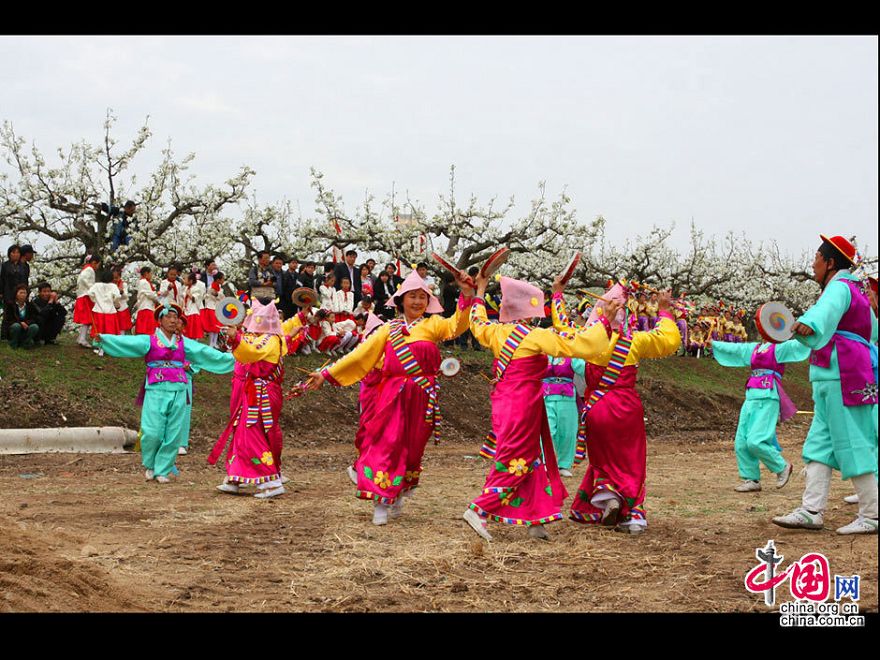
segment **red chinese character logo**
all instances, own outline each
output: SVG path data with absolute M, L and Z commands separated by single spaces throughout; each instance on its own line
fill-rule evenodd
M 756 556 L 760 563 L 748 572 L 745 578 L 745 586 L 752 593 L 765 593 L 765 603 L 769 606 L 775 603 L 775 588 L 788 578 L 791 592 L 795 599 L 823 602 L 829 598 L 831 585 L 829 564 L 827 558 L 820 553 L 808 553 L 784 570 L 776 572 L 776 565 L 782 561 L 783 557 L 775 554 L 775 548 L 770 540 L 767 547 L 756 551 Z
M 828 559 L 820 553 L 811 553 L 804 556 L 791 567 L 790 584 L 790 589 L 794 598 L 811 600 L 815 602 L 824 602 L 830 594 L 830 575 Z

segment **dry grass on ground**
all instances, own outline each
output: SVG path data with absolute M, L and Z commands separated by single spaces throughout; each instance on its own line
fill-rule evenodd
M 731 489 L 738 482 L 732 442 L 744 374 L 719 368 L 711 362 L 674 358 L 643 367 L 641 391 L 645 400 L 649 434 L 648 533 L 638 538 L 564 521 L 550 525 L 551 542 L 529 540 L 525 530 L 492 523 L 493 543 L 482 542 L 460 518 L 467 503 L 481 488 L 488 465 L 476 456 L 487 423 L 488 385 L 478 372 L 486 369 L 485 355 L 466 356 L 464 374 L 442 389 L 446 441 L 426 451 L 424 482 L 401 519 L 379 529 L 371 524 L 371 505 L 356 499 L 343 469 L 353 456 L 355 390 L 327 390 L 284 404 L 285 472 L 292 480 L 289 494 L 269 502 L 215 491 L 222 474 L 203 460 L 225 419 L 229 377 L 198 376 L 192 453 L 179 461 L 182 477 L 166 487 L 143 481 L 138 455 L 0 455 L 0 611 L 284 611 L 699 612 L 766 611 L 760 596 L 745 592 L 743 576 L 755 564 L 754 551 L 772 537 L 787 564 L 810 551 L 828 555 L 833 573 L 862 576 L 861 610 L 877 611 L 877 538 L 835 536 L 833 529 L 854 519 L 856 508 L 841 502 L 850 485 L 835 480 L 824 532 L 785 531 L 770 524 L 772 515 L 789 511 L 799 503 L 804 478 L 796 474 L 786 488 L 777 492 L 766 474 L 764 493 L 738 494 Z M 138 361 L 100 360 L 89 352 L 65 346 L 47 363 L 46 353 L 9 354 L 0 346 L 0 393 L 21 404 L 3 409 L 0 427 L 55 425 L 63 413 L 69 425 L 121 423 L 137 427 L 137 411 L 131 404 L 143 367 Z M 809 418 L 801 417 L 779 428 L 786 455 L 797 465 Z M 811 408 L 803 367 L 790 376 L 789 392 L 800 407 Z M 582 465 L 566 486 L 574 494 L 584 469 Z M 72 395 L 87 381 L 89 398 Z M 786 588 L 776 593 L 779 602 L 791 599 Z

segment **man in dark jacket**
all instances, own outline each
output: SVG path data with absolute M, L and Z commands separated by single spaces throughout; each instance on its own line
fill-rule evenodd
M 298 261 L 295 257 L 288 260 L 288 269 L 281 274 L 281 291 L 279 308 L 281 309 L 285 320 L 289 319 L 297 313 L 298 309 L 293 303 L 291 297 L 294 290 L 300 286 L 297 271 Z
M 258 263 L 249 270 L 248 277 L 248 289 L 250 293 L 253 288 L 260 287 L 274 287 L 275 278 L 270 263 L 270 254 L 267 250 L 262 250 L 257 253 Z
M 397 276 L 397 269 L 396 265 L 392 263 L 388 263 L 385 268 L 385 271 L 389 274 L 390 278 L 395 290 L 402 284 L 404 278 Z
M 299 286 L 306 287 L 317 290 L 316 287 L 315 277 L 316 263 L 309 261 L 302 266 L 298 275 Z
M 362 296 L 362 286 L 360 270 L 355 264 L 357 253 L 355 250 L 350 250 L 345 253 L 344 262 L 336 264 L 334 271 L 336 278 L 335 288 L 340 291 L 342 287 L 341 283 L 343 278 L 351 281 L 351 288 L 354 293 L 354 304 L 356 305 L 360 300 Z
M 219 272 L 219 270 L 216 264 L 215 259 L 211 258 L 204 261 L 204 269 L 199 274 L 199 280 L 205 284 L 206 288 L 210 289 L 214 279 L 215 274 Z
M 39 332 L 36 338 L 47 344 L 57 344 L 56 339 L 64 325 L 67 313 L 66 309 L 57 301 L 57 294 L 52 289 L 51 284 L 42 281 L 38 286 L 38 296 L 32 301 L 38 315 Z

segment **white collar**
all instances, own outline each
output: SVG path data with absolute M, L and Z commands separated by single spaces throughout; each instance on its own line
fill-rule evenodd
M 173 334 L 170 339 L 165 335 L 165 331 L 161 328 L 157 328 L 156 335 L 161 344 L 168 348 L 177 348 L 177 333 Z

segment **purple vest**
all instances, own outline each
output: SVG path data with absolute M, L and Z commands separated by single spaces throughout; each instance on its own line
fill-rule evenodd
M 760 352 L 761 344 L 753 351 L 751 358 L 752 374 L 747 383 L 746 389 L 772 389 L 774 381 L 776 385 L 776 390 L 780 403 L 780 420 L 785 421 L 793 416 L 797 411 L 797 407 L 790 399 L 782 386 L 782 378 L 785 368 L 784 364 L 778 362 L 775 357 L 775 345 L 770 345 L 769 349 Z
M 183 339 L 179 337 L 176 348 L 168 348 L 161 344 L 154 332 L 150 339 L 150 349 L 145 357 L 147 368 L 147 382 L 151 385 L 164 382 L 181 383 L 186 383 L 187 379 L 185 371 L 185 352 Z
M 877 384 L 874 377 L 869 348 L 857 341 L 835 334 L 827 344 L 819 350 L 814 350 L 810 356 L 810 364 L 822 368 L 829 368 L 833 347 L 837 346 L 837 353 L 843 402 L 845 406 L 872 405 L 878 403 Z M 871 318 L 872 312 L 867 294 L 861 289 L 858 283 L 850 280 L 839 280 L 849 287 L 851 295 L 850 307 L 842 316 L 837 329 L 859 335 L 869 342 L 871 338 Z
M 753 389 L 771 389 L 775 380 L 775 376 L 771 374 L 761 374 L 755 372 L 758 370 L 771 370 L 777 372 L 780 376 L 784 375 L 784 364 L 780 364 L 775 358 L 775 345 L 771 345 L 769 349 L 764 351 L 758 351 L 764 345 L 760 343 L 753 352 L 751 358 L 751 367 L 753 372 L 747 383 L 746 387 Z
M 575 390 L 573 382 L 574 372 L 572 368 L 570 358 L 564 358 L 562 364 L 548 364 L 543 383 L 543 396 L 557 395 L 569 397 L 575 397 Z

